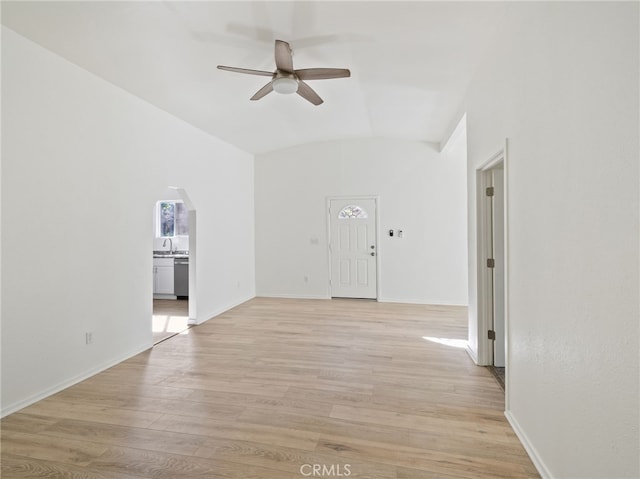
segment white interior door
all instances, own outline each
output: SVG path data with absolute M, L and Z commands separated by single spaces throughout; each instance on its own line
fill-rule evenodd
M 492 199 L 492 231 L 493 257 L 495 261 L 495 266 L 493 270 L 493 330 L 495 331 L 494 352 L 494 366 L 499 367 L 505 367 L 505 269 L 504 252 L 505 248 L 504 241 L 505 234 L 504 229 L 505 220 L 504 213 L 504 169 L 499 167 L 491 170 L 494 192 Z
M 377 254 L 376 227 L 376 199 L 346 198 L 344 199 L 330 199 L 329 210 L 331 282 L 331 297 L 362 298 L 377 299 Z

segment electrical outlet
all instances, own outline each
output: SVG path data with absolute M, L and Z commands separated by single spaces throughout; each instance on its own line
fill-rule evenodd
M 93 343 L 93 333 L 91 332 L 86 332 L 85 335 L 85 340 L 87 345 L 89 345 Z
M 304 282 L 307 283 L 308 283 L 309 279 L 308 276 L 305 275 L 304 278 Z

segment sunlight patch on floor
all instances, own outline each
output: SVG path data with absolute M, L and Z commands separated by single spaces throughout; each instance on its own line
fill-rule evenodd
M 459 348 L 466 348 L 468 344 L 467 340 L 460 339 L 442 338 L 431 337 L 423 336 L 423 339 L 436 343 L 452 347 Z
M 153 315 L 153 322 L 152 329 L 153 333 L 163 333 L 161 332 L 173 333 L 188 334 L 188 316 L 162 315 Z

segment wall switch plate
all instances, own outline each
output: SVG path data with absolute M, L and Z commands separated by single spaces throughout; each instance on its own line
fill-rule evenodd
M 91 332 L 86 332 L 85 335 L 85 340 L 87 345 L 89 345 L 93 343 L 93 333 Z

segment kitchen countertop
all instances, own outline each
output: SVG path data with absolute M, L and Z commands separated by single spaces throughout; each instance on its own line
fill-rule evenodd
M 178 251 L 170 253 L 166 251 L 154 251 L 153 253 L 153 257 L 156 258 L 189 258 L 189 256 L 188 252 L 184 251 Z

